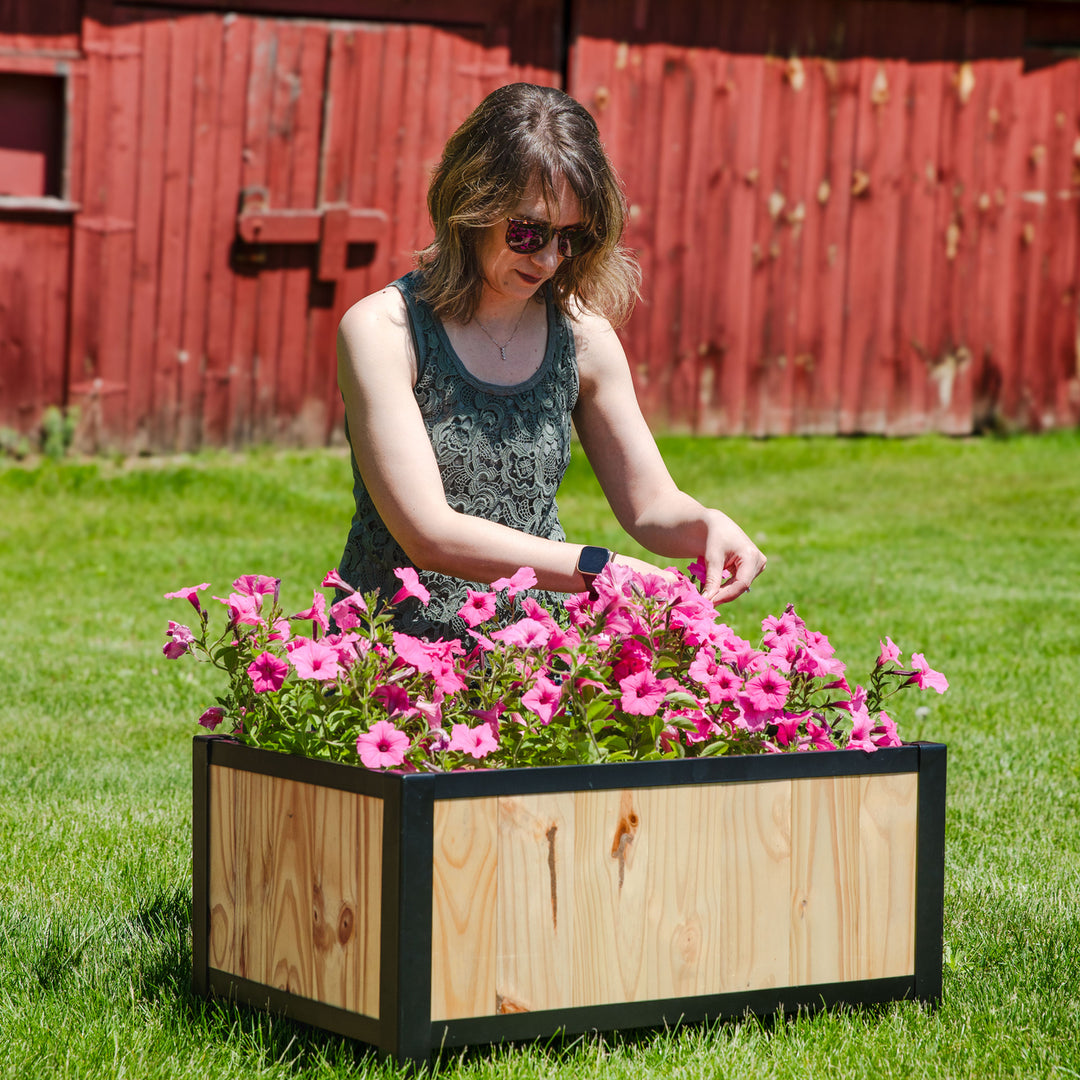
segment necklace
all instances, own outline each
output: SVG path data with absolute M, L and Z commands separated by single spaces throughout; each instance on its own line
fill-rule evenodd
M 507 362 L 506 349 L 510 344 L 516 335 L 528 306 L 526 302 L 511 334 L 504 344 L 500 344 L 480 321 L 478 317 L 476 319 L 477 324 L 492 343 L 499 349 L 501 358 L 504 363 Z

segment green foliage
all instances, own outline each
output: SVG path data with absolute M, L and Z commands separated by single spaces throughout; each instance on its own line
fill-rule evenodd
M 41 423 L 41 443 L 42 451 L 46 457 L 54 461 L 64 457 L 72 445 L 81 413 L 76 405 L 63 410 L 56 406 L 48 406 L 43 413 Z
M 752 639 L 763 616 L 791 602 L 859 671 L 873 666 L 877 639 L 887 633 L 907 652 L 925 650 L 950 679 L 949 694 L 919 698 L 926 708 L 904 734 L 948 742 L 944 1001 L 933 1013 L 908 1002 L 881 1009 L 690 1027 L 684 1030 L 449 1054 L 443 1072 L 453 1078 L 827 1077 L 1069 1077 L 1080 1074 L 1080 768 L 1080 434 L 1001 440 L 664 440 L 662 449 L 675 477 L 703 500 L 728 509 L 769 555 L 768 570 L 728 614 L 734 630 Z M 327 567 L 336 564 L 351 514 L 348 460 L 338 453 L 207 454 L 120 468 L 111 462 L 0 464 L 0 867 L 0 1077 L 105 1078 L 390 1077 L 364 1047 L 226 1003 L 198 1001 L 190 993 L 190 731 L 215 691 L 201 666 L 171 664 L 160 658 L 161 630 L 177 603 L 158 598 L 181 582 L 226 581 L 253 571 L 281 573 L 286 611 L 301 610 Z M 639 553 L 619 531 L 585 467 L 576 461 L 559 499 L 570 537 Z

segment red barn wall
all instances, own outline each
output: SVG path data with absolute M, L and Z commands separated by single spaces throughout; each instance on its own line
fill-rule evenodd
M 319 0 L 299 19 L 295 0 L 248 3 L 0 0 L 0 108 L 60 100 L 62 126 L 36 147 L 10 113 L 0 116 L 0 425 L 31 431 L 47 404 L 78 404 L 84 446 L 142 451 L 262 442 L 324 443 L 341 433 L 333 344 L 337 319 L 350 302 L 403 272 L 428 237 L 423 184 L 447 134 L 489 89 L 517 78 L 565 86 L 594 112 L 626 187 L 646 283 L 643 301 L 623 335 L 645 409 L 655 427 L 708 433 L 965 432 L 993 422 L 1041 429 L 1080 422 L 1077 284 L 1080 262 L 1080 4 L 978 6 L 899 0 L 764 0 L 758 5 L 586 0 Z

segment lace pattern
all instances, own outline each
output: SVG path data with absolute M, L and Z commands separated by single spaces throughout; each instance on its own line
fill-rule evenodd
M 542 364 L 527 381 L 508 387 L 480 381 L 463 367 L 433 311 L 415 296 L 416 271 L 394 283 L 406 300 L 417 353 L 419 373 L 414 392 L 438 462 L 447 501 L 457 511 L 482 517 L 530 534 L 556 540 L 565 540 L 555 497 L 569 461 L 571 438 L 571 414 L 578 396 L 578 372 L 571 328 L 547 296 L 548 342 Z M 392 569 L 412 564 L 375 509 L 352 455 L 355 510 L 339 569 L 342 578 L 363 592 L 378 588 L 382 596 L 391 597 L 401 586 Z M 467 599 L 467 589 L 483 590 L 488 586 L 421 569 L 418 576 L 432 596 L 426 607 L 411 597 L 399 605 L 396 629 L 427 638 L 467 638 L 465 621 L 455 615 Z M 551 609 L 561 604 L 561 595 L 532 589 L 529 594 Z

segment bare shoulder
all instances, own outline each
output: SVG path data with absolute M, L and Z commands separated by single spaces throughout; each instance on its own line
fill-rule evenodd
M 387 287 L 356 302 L 342 316 L 338 331 L 338 346 L 339 362 L 355 370 L 363 367 L 366 357 L 378 358 L 380 368 L 401 366 L 415 374 L 415 352 L 409 327 L 407 306 L 401 292 L 392 286 Z
M 569 314 L 570 322 L 573 332 L 580 376 L 583 380 L 587 380 L 613 368 L 626 367 L 626 358 L 617 334 L 608 319 L 590 311 L 573 301 Z

